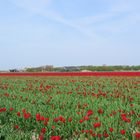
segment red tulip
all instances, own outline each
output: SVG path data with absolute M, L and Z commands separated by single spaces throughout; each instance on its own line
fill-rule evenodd
M 109 128 L 109 131 L 112 132 L 113 132 L 113 128 Z
M 140 139 L 140 132 L 136 132 L 135 134 L 135 138 L 138 139 Z
M 120 130 L 120 132 L 123 136 L 126 132 L 125 130 Z
M 100 127 L 101 126 L 101 122 L 98 122 L 93 124 L 94 128 Z
M 44 134 L 45 134 L 46 130 L 46 128 L 42 128 L 41 132 Z
M 53 136 L 49 139 L 52 140 L 60 140 L 60 136 Z

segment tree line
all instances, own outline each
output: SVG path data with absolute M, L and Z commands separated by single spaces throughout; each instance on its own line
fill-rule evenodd
M 26 72 L 44 72 L 48 71 L 57 72 L 66 72 L 79 71 L 77 72 L 84 71 L 140 71 L 140 65 L 138 66 L 74 66 L 70 67 L 72 66 L 68 67 L 47 67 L 45 68 L 43 67 L 32 68 L 28 68 L 27 67 Z

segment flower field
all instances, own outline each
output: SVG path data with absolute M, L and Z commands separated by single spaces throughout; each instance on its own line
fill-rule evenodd
M 65 75 L 58 76 L 54 75 L 47 76 L 45 77 L 42 73 L 42 76 L 36 75 L 23 75 L 17 76 L 15 72 L 15 75 L 1 75 L 0 78 L 0 140 L 70 140 L 94 140 L 98 139 L 105 140 L 131 140 L 140 139 L 140 77 L 132 74 L 128 73 L 124 76 L 118 74 L 114 75 L 107 73 L 109 75 L 99 75 L 95 76 L 83 75 L 79 76 Z
M 112 76 L 118 76 L 116 77 L 121 76 L 130 76 L 128 77 L 133 76 L 140 76 L 140 71 L 136 71 L 126 72 L 125 71 L 123 72 L 119 71 L 121 72 L 35 72 L 31 73 L 31 72 L 26 73 L 28 72 L 24 73 L 26 72 L 22 73 L 18 72 L 17 73 L 15 72 L 11 73 L 13 72 L 7 73 L 0 73 L 0 76 L 13 76 L 11 77 L 16 76 L 107 76 L 105 77 Z

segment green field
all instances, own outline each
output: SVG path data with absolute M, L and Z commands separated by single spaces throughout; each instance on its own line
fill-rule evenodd
M 140 139 L 140 77 L 41 77 L 43 78 L 35 77 L 16 77 L 12 78 L 4 77 L 0 77 L 0 140 L 4 139 L 7 140 L 36 140 L 40 139 L 49 140 L 79 140 L 77 139 L 84 140 L 100 139 L 113 140 L 131 140 Z

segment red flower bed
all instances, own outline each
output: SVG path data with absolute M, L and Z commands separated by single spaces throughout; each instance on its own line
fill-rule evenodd
M 53 140 L 64 140 L 69 139 L 74 140 L 78 139 L 82 140 L 103 139 L 119 140 L 123 139 L 130 140 L 140 140 L 140 81 L 140 77 L 117 77 L 115 74 L 115 77 L 100 77 L 98 74 L 97 77 L 59 77 L 57 74 L 57 77 L 16 77 L 16 74 L 21 74 L 22 76 L 27 73 L 8 73 L 12 75 L 15 74 L 15 77 L 0 77 L 0 139 L 10 139 Z M 27 74 L 47 74 L 45 73 L 29 73 Z M 77 73 L 60 73 L 63 74 L 79 74 Z
M 19 73 L 0 73 L 0 76 L 140 76 L 140 72 L 41 72 L 27 73 L 23 73 L 17 72 Z

